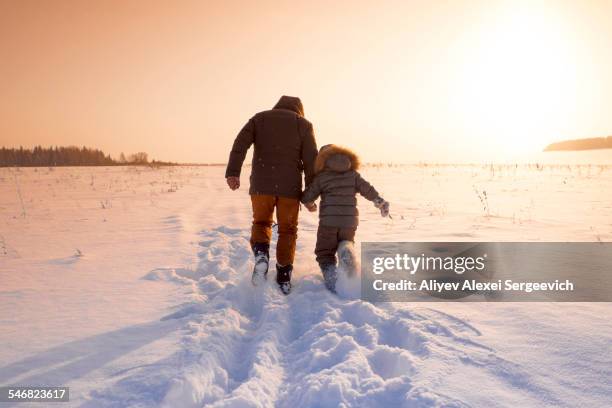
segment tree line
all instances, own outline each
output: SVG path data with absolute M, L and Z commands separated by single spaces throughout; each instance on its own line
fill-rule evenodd
M 565 150 L 567 151 L 584 150 L 607 149 L 612 149 L 612 135 L 607 137 L 589 138 L 582 139 L 566 140 L 549 144 L 543 151 L 561 151 Z
M 165 165 L 174 164 L 165 162 L 155 161 L 149 162 L 147 153 L 143 152 L 134 153 L 126 157 L 122 152 L 118 160 L 113 159 L 111 156 L 98 149 L 83 147 L 70 146 L 66 147 L 53 147 L 45 148 L 41 146 L 37 146 L 32 149 L 16 148 L 0 148 L 0 167 L 4 167 L 15 166 L 19 167 L 54 166 L 101 166 L 124 165 L 145 165 L 149 164 L 158 165 Z

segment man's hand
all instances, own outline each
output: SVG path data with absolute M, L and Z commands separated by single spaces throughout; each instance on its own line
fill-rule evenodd
M 310 202 L 308 203 L 304 203 L 304 206 L 311 212 L 315 212 L 317 210 L 317 206 L 315 202 Z
M 235 190 L 239 188 L 240 186 L 240 179 L 239 177 L 231 176 L 226 178 L 226 181 L 228 185 L 231 190 Z

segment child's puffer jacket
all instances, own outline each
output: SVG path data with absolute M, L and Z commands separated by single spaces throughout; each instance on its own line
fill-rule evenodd
M 320 150 L 315 162 L 315 171 L 316 175 L 313 181 L 303 194 L 301 199 L 302 203 L 314 202 L 320 194 L 321 198 L 319 210 L 320 225 L 343 228 L 352 227 L 357 227 L 359 221 L 356 195 L 357 191 L 368 200 L 373 201 L 379 198 L 379 194 L 372 185 L 362 178 L 357 171 L 359 167 L 359 160 L 356 154 L 350 150 L 336 145 L 325 145 Z

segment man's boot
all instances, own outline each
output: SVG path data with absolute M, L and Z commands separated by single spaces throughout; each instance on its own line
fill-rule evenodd
M 276 280 L 282 293 L 286 295 L 290 294 L 292 287 L 291 282 L 291 275 L 293 267 L 291 264 L 286 265 L 282 266 L 283 265 L 276 265 L 277 271 L 277 275 Z
M 252 275 L 252 284 L 256 286 L 264 282 L 267 278 L 268 269 L 269 265 L 269 244 L 263 243 L 254 243 L 252 247 L 255 259 L 255 263 Z

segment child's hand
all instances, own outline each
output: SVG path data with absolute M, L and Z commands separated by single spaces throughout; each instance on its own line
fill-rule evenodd
M 317 206 L 315 202 L 310 202 L 308 203 L 304 203 L 304 206 L 311 212 L 315 212 L 317 210 Z
M 380 209 L 381 215 L 383 217 L 388 217 L 389 215 L 390 203 L 380 197 L 374 200 L 374 204 L 376 208 Z

